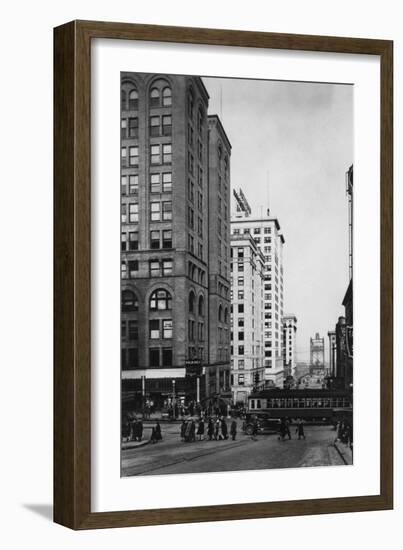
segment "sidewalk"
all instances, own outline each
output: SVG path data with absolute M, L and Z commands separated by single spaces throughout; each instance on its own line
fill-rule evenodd
M 346 465 L 352 465 L 353 463 L 353 451 L 351 447 L 346 444 L 341 442 L 342 441 L 335 441 L 334 444 L 335 449 L 336 449 L 343 461 Z

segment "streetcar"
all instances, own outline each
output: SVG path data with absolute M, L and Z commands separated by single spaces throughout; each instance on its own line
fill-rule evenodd
M 341 390 L 317 389 L 281 389 L 275 388 L 252 393 L 248 397 L 248 402 L 247 415 L 268 420 L 287 418 L 292 422 L 301 419 L 307 422 L 329 424 L 336 424 L 338 420 L 352 421 L 352 408 L 353 404 L 351 391 Z

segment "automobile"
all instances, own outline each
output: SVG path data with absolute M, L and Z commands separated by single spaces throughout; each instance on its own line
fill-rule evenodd
M 280 428 L 281 420 L 278 418 L 272 418 L 269 414 L 261 413 L 247 413 L 243 425 L 243 431 L 248 435 L 253 435 L 253 428 L 255 420 L 257 420 L 257 434 L 274 434 L 279 432 Z

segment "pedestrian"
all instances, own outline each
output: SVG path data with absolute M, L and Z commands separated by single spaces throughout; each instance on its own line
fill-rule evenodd
M 228 429 L 226 421 L 224 417 L 222 417 L 221 422 L 221 426 L 222 436 L 224 440 L 228 439 Z
M 155 428 L 155 431 L 156 441 L 158 441 L 162 440 L 162 433 L 160 424 L 158 420 L 157 420 Z
M 257 440 L 258 428 L 258 423 L 256 415 L 253 420 L 252 429 L 252 435 L 251 439 L 255 441 Z
M 232 437 L 232 441 L 235 441 L 236 439 L 237 427 L 237 423 L 235 419 L 236 418 L 234 418 L 231 423 L 230 429 L 230 433 Z
M 299 441 L 302 437 L 305 441 L 304 427 L 302 419 L 298 419 L 297 424 L 296 432 L 298 435 L 298 439 Z
M 131 427 L 130 422 L 128 418 L 125 418 L 122 423 L 122 438 L 123 442 L 128 441 L 131 439 Z
M 290 423 L 290 421 L 287 416 L 286 419 L 285 423 L 286 427 L 286 435 L 288 435 L 288 439 L 291 440 Z
M 195 423 L 193 419 L 190 422 L 190 432 L 189 441 L 193 442 L 194 440 L 195 442 Z
M 281 419 L 280 428 L 280 434 L 278 438 L 279 440 L 284 441 L 286 433 L 286 426 L 285 419 L 283 418 Z
M 189 413 L 192 417 L 194 413 L 194 405 L 192 400 L 189 405 Z
M 211 416 L 208 420 L 207 430 L 207 434 L 210 442 L 213 438 L 214 434 L 214 424 L 212 419 Z
M 215 430 L 214 434 L 215 440 L 222 440 L 221 423 L 220 419 L 218 416 L 217 419 L 215 423 Z
M 183 441 L 185 440 L 186 426 L 186 421 L 184 420 L 182 420 L 181 429 L 181 440 Z
M 141 420 L 138 420 L 136 423 L 136 430 L 137 440 L 140 441 L 142 440 L 143 432 L 143 424 Z
M 200 418 L 198 425 L 197 434 L 200 441 L 204 439 L 204 422 L 202 418 Z

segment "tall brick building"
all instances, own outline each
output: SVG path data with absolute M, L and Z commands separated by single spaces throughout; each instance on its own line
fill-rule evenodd
M 208 117 L 209 127 L 209 206 L 208 211 L 209 221 L 208 225 L 209 237 L 209 264 L 208 268 L 209 276 L 209 368 L 206 373 L 208 390 L 210 395 L 219 394 L 231 399 L 230 374 L 230 241 L 230 162 L 231 146 L 227 136 L 218 116 L 214 115 Z
M 131 408 L 140 406 L 147 397 L 157 406 L 184 397 L 196 400 L 224 390 L 226 382 L 218 371 L 214 388 L 209 382 L 216 379 L 217 365 L 210 366 L 209 336 L 229 329 L 229 319 L 220 321 L 214 310 L 216 299 L 211 297 L 212 282 L 220 280 L 224 311 L 225 298 L 229 300 L 229 283 L 225 286 L 225 277 L 215 279 L 210 271 L 211 255 L 209 251 L 209 227 L 218 225 L 218 213 L 209 209 L 210 201 L 219 200 L 214 170 L 209 169 L 209 144 L 208 93 L 199 77 L 127 73 L 121 73 L 121 255 L 122 301 L 121 328 L 123 405 Z M 229 212 L 220 214 L 223 223 L 229 228 Z M 229 147 L 225 142 L 225 157 L 227 161 L 229 179 Z M 229 238 L 224 233 L 222 243 L 229 249 Z M 225 347 L 221 347 L 221 360 L 225 357 Z M 225 134 L 216 116 L 219 132 Z

